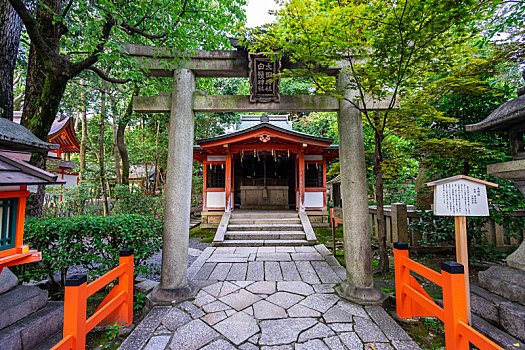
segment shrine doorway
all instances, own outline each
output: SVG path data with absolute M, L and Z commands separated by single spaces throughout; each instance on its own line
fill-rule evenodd
M 248 155 L 237 155 L 233 158 L 234 168 L 233 185 L 234 183 L 234 208 L 243 209 L 296 209 L 296 201 L 297 185 L 296 180 L 295 161 L 290 154 L 280 154 L 270 151 L 266 151 Z

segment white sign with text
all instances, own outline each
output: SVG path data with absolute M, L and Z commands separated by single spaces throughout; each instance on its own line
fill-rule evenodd
M 456 180 L 436 185 L 434 192 L 434 215 L 443 216 L 489 216 L 489 212 L 486 185 L 463 179 Z

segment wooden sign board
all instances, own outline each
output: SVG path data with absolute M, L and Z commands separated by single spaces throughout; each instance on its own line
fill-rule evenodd
M 478 179 L 462 175 L 458 175 L 425 184 L 434 189 L 434 215 L 439 216 L 455 216 L 455 228 L 456 256 L 457 262 L 463 265 L 465 270 L 466 300 L 467 305 L 468 321 L 471 325 L 470 294 L 469 269 L 466 216 L 489 216 L 489 211 L 486 187 L 498 187 L 498 185 Z
M 426 184 L 434 188 L 434 215 L 439 216 L 489 216 L 489 211 L 486 187 L 497 187 L 497 185 L 492 183 L 462 175 L 436 181 Z
M 469 180 L 460 179 L 455 181 L 436 185 L 434 192 L 434 215 L 441 216 L 489 216 L 489 211 L 486 187 L 485 185 L 469 181 Z
M 250 102 L 280 102 L 280 78 L 275 74 L 279 74 L 281 67 L 280 60 L 274 61 L 265 53 L 249 53 L 248 56 L 249 60 L 250 88 Z

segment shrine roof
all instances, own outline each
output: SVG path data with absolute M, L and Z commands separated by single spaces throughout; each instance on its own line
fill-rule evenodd
M 78 153 L 80 150 L 80 145 L 75 133 L 73 119 L 67 116 L 57 116 L 54 121 L 48 134 L 49 142 L 60 145 L 60 150 L 65 153 Z
M 247 123 L 243 129 L 241 121 L 241 128 L 233 132 L 209 138 L 197 140 L 196 143 L 200 146 L 213 142 L 223 140 L 225 141 L 229 139 L 233 138 L 259 130 L 266 129 L 273 131 L 279 132 L 284 134 L 302 139 L 325 143 L 329 145 L 332 144 L 333 140 L 332 138 L 328 138 L 320 137 L 296 131 L 292 130 L 290 124 L 288 128 L 278 126 L 268 121 L 262 122 L 261 121 L 257 123 L 253 123 L 253 127 Z
M 241 130 L 255 126 L 261 123 L 261 116 L 257 115 L 241 115 L 241 121 L 235 125 L 236 130 Z M 289 130 L 292 130 L 292 122 L 288 120 L 288 115 L 268 115 L 268 123 L 281 128 Z
M 431 182 L 425 183 L 426 186 L 431 187 L 435 187 L 435 186 L 459 180 L 466 180 L 481 184 L 489 187 L 496 188 L 498 187 L 498 184 L 493 183 L 479 179 L 464 175 L 456 175 L 451 177 L 450 177 L 433 181 Z
M 37 185 L 56 184 L 64 182 L 57 181 L 58 175 L 56 175 L 29 164 L 19 159 L 12 157 L 0 152 L 0 186 L 10 186 Z
M 521 95 L 501 105 L 482 121 L 475 124 L 466 125 L 466 130 L 472 132 L 493 131 L 491 132 L 508 131 L 518 124 L 521 124 L 525 122 L 525 95 Z
M 19 151 L 44 151 L 55 150 L 59 148 L 58 146 L 42 141 L 23 126 L 4 118 L 0 118 L 0 149 L 14 150 Z

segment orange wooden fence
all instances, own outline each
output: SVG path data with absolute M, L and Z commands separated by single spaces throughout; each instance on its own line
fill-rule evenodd
M 88 285 L 86 275 L 76 275 L 66 279 L 64 311 L 63 339 L 50 350 L 81 350 L 85 349 L 86 334 L 98 325 L 116 324 L 129 326 L 133 320 L 133 287 L 134 257 L 132 249 L 121 249 L 118 266 Z M 118 278 L 119 282 L 110 292 L 102 302 L 92 316 L 86 319 L 87 298 Z
M 445 323 L 445 338 L 446 348 L 450 350 L 469 350 L 469 343 L 482 350 L 503 349 L 489 339 L 468 325 L 467 317 L 466 296 L 464 266 L 455 262 L 444 262 L 441 266 L 441 274 L 410 259 L 409 258 L 408 244 L 401 242 L 394 244 L 396 304 L 398 316 L 405 319 L 420 316 L 435 316 Z M 426 292 L 412 275 L 411 271 L 431 281 L 443 289 L 443 307 L 439 306 Z

